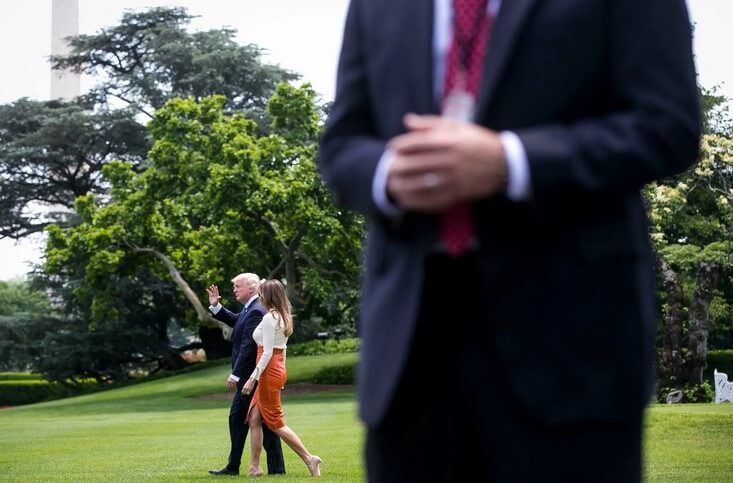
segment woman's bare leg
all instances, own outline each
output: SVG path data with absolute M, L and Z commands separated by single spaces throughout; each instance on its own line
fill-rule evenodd
M 250 433 L 250 464 L 248 474 L 248 476 L 259 476 L 265 473 L 260 466 L 260 459 L 263 446 L 262 418 L 258 407 L 256 404 L 251 410 L 248 417 L 248 422 Z
M 299 455 L 306 465 L 313 476 L 320 476 L 320 470 L 319 466 L 321 462 L 320 457 L 312 455 L 303 444 L 298 435 L 291 429 L 287 425 L 276 429 L 272 429 L 295 453 Z

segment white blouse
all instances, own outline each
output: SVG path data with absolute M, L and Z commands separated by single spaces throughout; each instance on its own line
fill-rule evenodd
M 255 329 L 253 333 L 253 338 L 257 345 L 263 347 L 263 353 L 257 365 L 250 378 L 258 380 L 268 364 L 272 356 L 274 348 L 282 349 L 286 349 L 288 337 L 284 335 L 284 324 L 280 319 L 279 313 L 277 317 L 271 312 L 267 312 L 260 323 Z

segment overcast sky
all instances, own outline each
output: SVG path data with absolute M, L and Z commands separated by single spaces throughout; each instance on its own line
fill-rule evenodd
M 137 9 L 166 5 L 186 6 L 190 14 L 200 16 L 191 24 L 196 31 L 228 26 L 238 30 L 238 42 L 254 43 L 269 50 L 265 60 L 300 73 L 326 100 L 332 100 L 334 92 L 336 65 L 348 0 L 189 0 L 167 1 L 145 0 L 80 0 L 80 33 L 93 33 L 106 26 L 116 25 L 125 9 Z M 51 0 L 0 0 L 0 62 L 3 74 L 0 78 L 0 104 L 9 103 L 21 97 L 45 100 L 49 95 L 50 76 L 47 58 L 50 53 Z M 733 63 L 730 52 L 731 36 L 729 32 L 733 23 L 733 0 L 688 0 L 692 21 L 696 25 L 694 45 L 700 84 L 708 88 L 720 84 L 722 94 L 733 99 Z M 16 277 L 28 272 L 28 262 L 38 262 L 42 241 L 37 238 L 17 244 L 8 240 L 0 240 L 0 280 Z M 82 78 L 82 88 L 90 87 L 93 80 Z

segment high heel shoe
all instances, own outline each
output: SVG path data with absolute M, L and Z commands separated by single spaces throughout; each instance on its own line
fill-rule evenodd
M 264 472 L 261 468 L 257 467 L 250 467 L 248 472 L 247 475 L 249 477 L 256 477 L 263 476 Z
M 320 465 L 327 466 L 323 462 L 319 456 L 313 455 L 310 459 L 307 465 L 311 473 L 311 476 L 318 477 L 320 476 Z

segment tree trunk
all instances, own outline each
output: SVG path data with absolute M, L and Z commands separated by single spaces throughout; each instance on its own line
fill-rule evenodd
M 287 285 L 286 286 L 286 293 L 290 301 L 295 301 L 296 297 L 295 287 L 297 286 L 297 276 L 295 258 L 295 251 L 291 251 L 286 255 L 287 257 L 285 263 Z
M 687 357 L 687 369 L 684 381 L 692 384 L 700 384 L 703 380 L 703 371 L 706 366 L 707 343 L 710 329 L 709 307 L 719 279 L 719 269 L 707 262 L 699 262 L 696 277 L 696 286 L 690 309 L 689 350 Z
M 666 310 L 664 316 L 664 326 L 663 347 L 658 355 L 657 368 L 657 375 L 662 386 L 674 386 L 684 371 L 685 361 L 681 352 L 681 335 L 685 318 L 684 305 L 684 291 L 677 274 L 658 254 L 656 258 L 658 270 L 662 280 L 666 295 Z
M 181 275 L 171 260 L 164 254 L 155 249 L 149 248 L 132 247 L 133 252 L 138 253 L 148 253 L 152 254 L 162 262 L 169 272 L 173 280 L 193 307 L 196 312 L 198 320 L 205 326 L 209 327 L 214 326 L 218 326 L 223 338 L 228 341 L 231 338 L 232 328 L 225 324 L 213 318 L 210 312 L 206 309 L 190 286 Z M 211 359 L 211 356 L 207 351 L 207 357 Z

